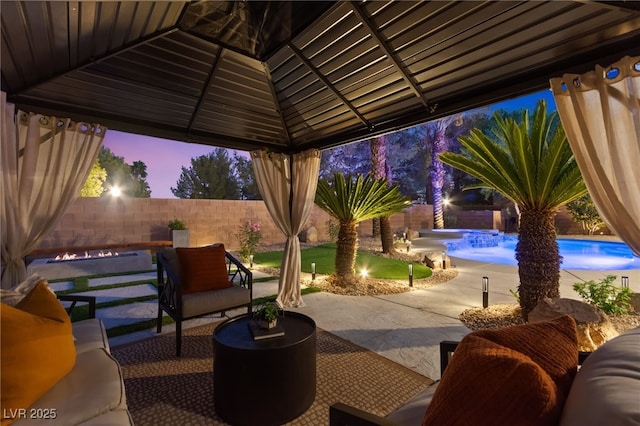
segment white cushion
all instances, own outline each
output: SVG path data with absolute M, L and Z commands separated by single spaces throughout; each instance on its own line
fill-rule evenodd
M 76 425 L 113 410 L 126 409 L 126 400 L 122 373 L 118 362 L 104 349 L 94 349 L 83 353 L 78 353 L 75 366 L 70 372 L 51 389 L 30 407 L 30 409 L 56 409 L 56 417 L 54 424 L 51 419 L 33 419 L 16 421 L 13 425 Z
M 401 426 L 413 426 L 421 424 L 428 406 L 439 383 L 438 381 L 428 387 L 409 400 L 395 411 L 389 414 L 386 418 L 391 421 L 396 425 Z
M 110 351 L 107 334 L 102 321 L 96 318 L 92 318 L 72 323 L 72 330 L 75 340 L 76 351 L 78 354 L 86 352 L 90 350 L 100 348 Z

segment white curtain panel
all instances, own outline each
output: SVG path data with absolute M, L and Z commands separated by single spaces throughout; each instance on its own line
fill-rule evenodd
M 269 153 L 264 150 L 258 150 L 251 153 L 253 169 L 258 187 L 270 214 L 276 224 L 286 237 L 286 241 L 279 280 L 279 289 L 276 301 L 283 307 L 300 307 L 304 305 L 301 295 L 300 275 L 301 267 L 299 234 L 306 222 L 313 208 L 321 156 L 319 150 L 311 150 L 293 155 L 278 153 Z
M 2 129 L 0 145 L 2 204 L 0 211 L 2 221 L 0 230 L 2 271 L 1 288 L 10 288 L 26 279 L 26 266 L 22 258 L 35 248 L 39 240 L 47 235 L 61 218 L 67 207 L 78 196 L 97 156 L 107 129 L 101 126 L 19 111 L 15 115 L 15 105 L 6 102 L 6 94 L 2 91 Z
M 640 57 L 626 57 L 606 68 L 597 66 L 595 70 L 581 75 L 569 74 L 549 80 L 562 123 L 591 197 L 607 226 L 629 245 L 636 254 L 640 256 Z

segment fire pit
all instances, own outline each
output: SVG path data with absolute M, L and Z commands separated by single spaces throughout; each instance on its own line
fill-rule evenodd
M 48 279 L 55 279 L 72 278 L 89 275 L 118 273 L 148 270 L 152 269 L 151 255 L 144 251 L 138 251 L 119 253 L 107 251 L 97 251 L 90 253 L 85 251 L 85 255 L 59 255 L 54 258 L 34 259 L 27 267 L 27 274 L 30 275 L 36 273 Z

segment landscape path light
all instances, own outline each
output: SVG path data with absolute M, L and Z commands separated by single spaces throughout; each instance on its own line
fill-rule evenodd
M 249 257 L 250 265 L 250 267 L 253 267 L 254 256 L 252 253 Z
M 411 263 L 408 264 L 409 276 L 409 286 L 412 287 L 413 287 L 413 264 Z
M 316 276 L 316 264 L 317 263 L 313 262 L 311 263 L 312 279 L 313 280 L 315 280 Z
M 487 308 L 488 306 L 489 283 L 489 278 L 485 276 L 483 277 L 482 278 L 482 288 L 483 304 L 483 308 Z
M 623 288 L 629 288 L 629 277 L 627 276 L 622 276 L 621 279 L 621 284 Z

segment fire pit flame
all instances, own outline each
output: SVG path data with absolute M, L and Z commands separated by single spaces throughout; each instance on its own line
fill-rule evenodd
M 94 257 L 86 251 L 85 252 L 84 257 L 80 256 L 76 254 L 70 254 L 67 252 L 63 255 L 58 255 L 53 259 L 56 261 L 63 261 L 81 259 L 89 259 Z M 119 252 L 110 252 L 112 251 L 105 252 L 101 250 L 97 253 L 97 257 L 104 257 L 119 256 Z

